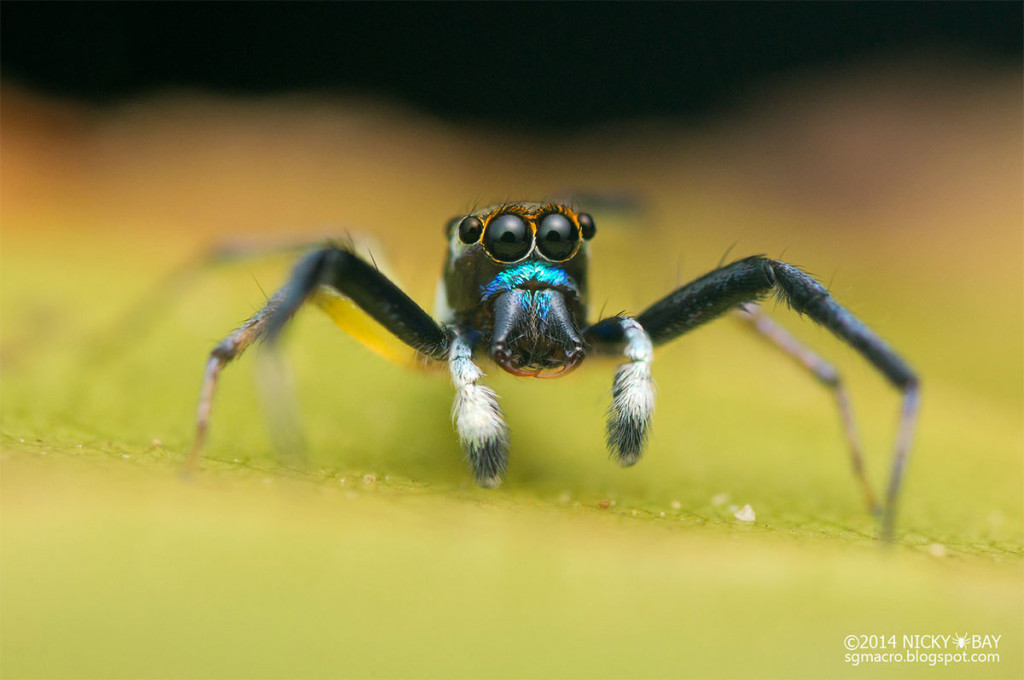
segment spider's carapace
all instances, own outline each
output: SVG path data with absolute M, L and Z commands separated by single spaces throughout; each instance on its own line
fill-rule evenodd
M 580 330 L 587 326 L 587 242 L 596 234 L 592 217 L 555 203 L 511 203 L 476 210 L 448 223 L 449 246 L 434 311 L 439 321 L 459 328 L 473 328 L 487 338 L 489 355 L 502 369 L 519 376 L 554 377 L 577 367 L 585 355 L 585 344 Z

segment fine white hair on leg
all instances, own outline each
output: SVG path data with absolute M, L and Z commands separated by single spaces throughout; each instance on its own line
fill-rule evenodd
M 494 391 L 477 383 L 485 374 L 472 362 L 472 348 L 463 336 L 457 334 L 452 341 L 449 353 L 449 366 L 453 384 L 456 390 L 452 414 L 462 446 L 472 467 L 478 484 L 489 489 L 499 486 L 507 466 L 508 452 L 508 431 Z
M 609 410 L 606 430 L 608 445 L 611 453 L 621 466 L 631 466 L 639 460 L 647 438 L 654 409 L 654 390 L 651 368 L 653 353 L 651 340 L 641 325 L 633 319 L 623 317 L 621 321 L 626 341 L 623 353 L 629 361 L 618 368 L 614 379 L 612 393 L 613 400 Z

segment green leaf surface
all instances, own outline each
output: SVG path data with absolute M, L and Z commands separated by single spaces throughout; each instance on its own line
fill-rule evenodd
M 378 122 L 377 114 L 222 102 L 190 117 L 196 102 L 164 101 L 117 113 L 78 112 L 63 136 L 38 125 L 33 99 L 4 96 L 0 457 L 0 672 L 5 678 L 604 677 L 1020 677 L 1024 669 L 1021 250 L 1018 153 L 982 135 L 913 159 L 912 174 L 928 188 L 841 210 L 790 196 L 756 197 L 743 189 L 757 177 L 741 128 L 688 137 L 667 130 L 630 132 L 632 147 L 609 149 L 587 137 L 539 171 L 526 141 L 465 134 L 419 119 Z M 923 375 L 923 407 L 893 545 L 881 545 L 851 472 L 835 409 L 826 389 L 739 324 L 724 319 L 659 351 L 653 368 L 659 388 L 654 434 L 643 461 L 624 471 L 607 460 L 602 427 L 615 363 L 596 362 L 557 382 L 492 376 L 514 437 L 509 479 L 495 492 L 473 487 L 450 423 L 451 390 L 445 371 L 421 373 L 386 364 L 311 310 L 299 314 L 284 346 L 309 447 L 304 465 L 277 457 L 266 432 L 266 411 L 283 408 L 284 394 L 261 395 L 252 352 L 224 372 L 202 470 L 186 481 L 179 474 L 190 439 L 205 354 L 287 276 L 291 256 L 261 258 L 199 270 L 186 282 L 168 275 L 243 231 L 267 243 L 282 225 L 361 225 L 381 237 L 411 295 L 427 306 L 443 252 L 443 221 L 475 196 L 542 195 L 566 181 L 614 189 L 613 161 L 644 187 L 645 216 L 600 214 L 593 259 L 593 308 L 631 312 L 711 268 L 733 241 L 735 256 L 765 251 L 807 267 L 897 347 Z M 899 405 L 898 393 L 848 348 L 786 309 L 769 307 L 770 313 L 839 367 L 849 384 L 875 489 L 884 488 Z M 846 636 L 894 636 L 901 652 L 906 635 L 1001 635 L 996 662 L 937 661 L 852 663 Z M 995 191 L 978 195 L 955 175 L 964 147 Z M 504 157 L 506 164 L 469 180 L 459 174 L 463 158 Z M 962 211 L 982 226 L 964 241 Z M 735 510 L 749 503 L 757 520 L 740 522 Z

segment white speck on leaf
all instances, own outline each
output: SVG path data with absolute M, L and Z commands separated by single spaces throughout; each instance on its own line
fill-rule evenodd
M 713 496 L 710 501 L 712 506 L 721 506 L 726 504 L 730 499 L 730 495 L 727 493 L 721 492 L 723 493 L 718 493 Z
M 939 558 L 947 556 L 948 552 L 946 548 L 943 544 L 939 543 L 933 543 L 929 545 L 928 544 L 927 549 L 928 553 L 934 557 Z
M 737 520 L 744 522 L 754 522 L 756 518 L 755 512 L 749 504 L 745 504 L 743 508 L 734 513 Z

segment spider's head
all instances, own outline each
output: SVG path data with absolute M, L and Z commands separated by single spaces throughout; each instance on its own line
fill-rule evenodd
M 516 202 L 479 209 L 451 220 L 448 225 L 449 251 L 438 301 L 439 317 L 490 336 L 491 355 L 502 368 L 517 375 L 538 375 L 553 368 L 563 372 L 576 366 L 583 357 L 583 345 L 578 330 L 585 322 L 587 243 L 596 233 L 592 217 L 556 203 Z

